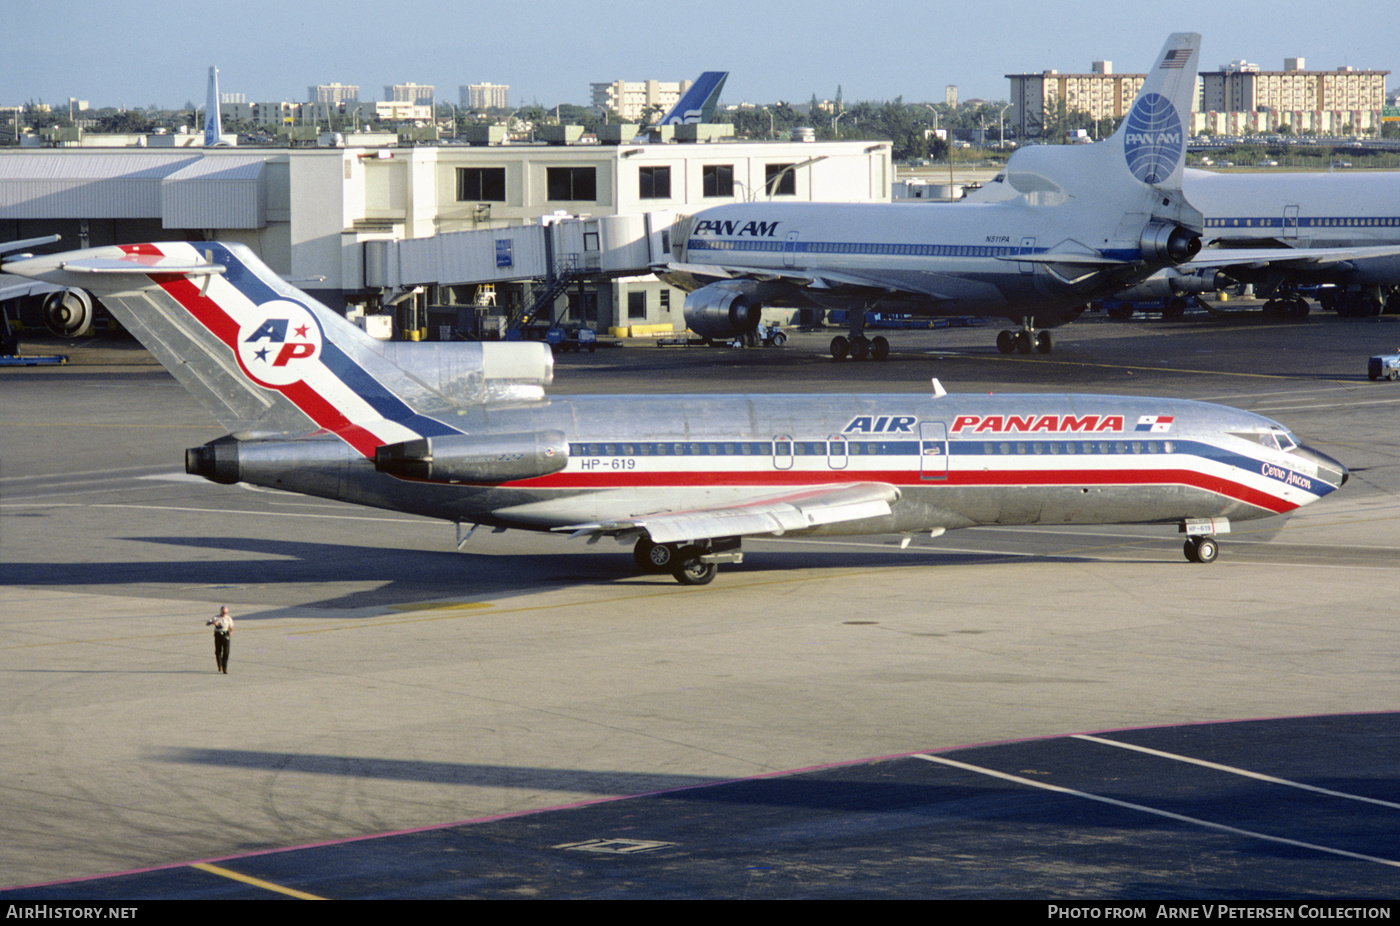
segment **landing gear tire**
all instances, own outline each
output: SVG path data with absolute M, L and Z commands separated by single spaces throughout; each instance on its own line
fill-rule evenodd
M 1186 308 L 1186 300 L 1178 296 L 1169 299 L 1163 309 L 1163 318 L 1169 320 L 1177 320 L 1184 316 Z
M 703 548 L 696 546 L 686 546 L 676 551 L 672 573 L 676 580 L 682 585 L 706 585 L 713 581 L 717 570 L 717 564 L 702 562 L 700 558 L 704 553 Z
M 1030 354 L 1032 350 L 1032 337 L 1029 331 L 1023 330 L 1015 333 L 1015 344 L 1017 352 L 1024 354 Z
M 1053 348 L 1053 340 L 1050 331 L 1042 331 L 1036 334 L 1036 350 L 1042 354 L 1048 354 L 1052 352 Z
M 633 552 L 635 562 L 642 572 L 650 574 L 663 574 L 672 570 L 675 564 L 676 546 L 667 544 L 654 544 L 648 537 L 643 537 L 638 540 Z
M 1015 337 L 1014 333 L 1008 330 L 1004 330 L 998 333 L 996 343 L 998 351 L 1003 354 L 1009 354 L 1013 352 L 1015 348 Z
M 838 335 L 833 338 L 830 345 L 830 350 L 833 360 L 838 361 L 842 360 L 846 357 L 850 350 L 850 342 L 843 336 Z
M 1190 537 L 1185 542 L 1183 551 L 1188 561 L 1203 564 L 1213 563 L 1217 559 L 1219 552 L 1218 542 L 1212 537 L 1206 536 Z
M 863 337 L 858 337 L 851 340 L 850 345 L 850 352 L 853 360 L 864 360 L 869 356 L 870 350 L 870 344 L 869 340 Z
M 877 336 L 871 342 L 871 358 L 875 361 L 879 362 L 887 359 L 890 352 L 890 346 L 888 340 L 882 336 Z

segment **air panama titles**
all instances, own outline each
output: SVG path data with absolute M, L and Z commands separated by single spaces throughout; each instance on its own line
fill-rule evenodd
M 1044 414 L 1014 415 L 958 415 L 949 430 L 953 433 L 1001 433 L 1014 432 L 1037 433 L 1087 433 L 1120 432 L 1126 430 L 1124 415 L 1067 415 Z M 913 433 L 917 416 L 859 416 L 852 419 L 842 433 Z M 1164 430 L 1169 427 L 1172 419 L 1164 416 L 1146 416 L 1138 422 L 1138 430 Z

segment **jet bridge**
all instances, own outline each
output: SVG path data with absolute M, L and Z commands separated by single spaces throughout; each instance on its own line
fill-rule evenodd
M 566 274 L 571 280 L 646 275 L 654 263 L 668 258 L 674 212 L 656 212 L 596 217 L 580 216 L 543 216 L 539 224 L 446 233 L 427 238 L 371 241 L 365 243 L 365 285 L 382 290 L 387 303 L 421 285 L 462 285 L 540 280 L 553 284 Z

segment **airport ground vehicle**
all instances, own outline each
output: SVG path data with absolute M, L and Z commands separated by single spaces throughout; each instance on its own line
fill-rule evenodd
M 1373 381 L 1380 379 L 1395 380 L 1400 378 L 1400 353 L 1393 354 L 1372 356 L 1368 362 L 1368 378 Z

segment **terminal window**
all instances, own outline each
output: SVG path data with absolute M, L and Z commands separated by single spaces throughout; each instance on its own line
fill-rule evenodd
M 644 166 L 639 169 L 639 197 L 643 199 L 670 199 L 671 193 L 670 166 Z
M 547 169 L 547 193 L 549 201 L 597 201 L 595 167 L 558 167 Z
M 462 202 L 505 202 L 505 168 L 458 168 L 456 172 L 457 176 L 457 201 Z
M 732 197 L 734 193 L 734 182 L 733 175 L 734 169 L 732 165 L 703 165 L 703 197 Z
M 768 195 L 796 195 L 796 189 L 794 164 L 767 164 L 765 186 Z

